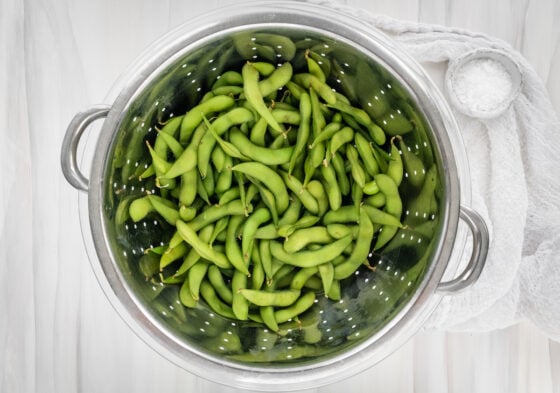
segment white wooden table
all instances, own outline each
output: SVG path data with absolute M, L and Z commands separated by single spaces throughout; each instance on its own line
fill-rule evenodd
M 77 192 L 62 178 L 59 162 L 60 146 L 67 123 L 76 112 L 92 104 L 101 102 L 119 75 L 149 43 L 188 18 L 233 1 L 141 0 L 1 0 L 0 8 L 0 161 L 3 174 L 0 191 L 0 393 L 56 392 L 111 393 L 116 392 L 232 392 L 237 391 L 203 380 L 176 367 L 150 349 L 134 335 L 111 307 L 95 279 L 83 246 L 77 209 Z M 528 323 L 501 330 L 483 333 L 422 332 L 390 357 L 367 372 L 335 385 L 319 388 L 316 392 L 447 392 L 560 393 L 560 344 L 551 340 Z M 401 19 L 455 26 L 486 33 L 506 40 L 523 53 L 545 81 L 555 108 L 560 109 L 560 73 L 556 72 L 560 63 L 560 2 L 555 0 L 530 1 L 476 0 L 439 1 L 434 0 L 348 0 L 348 4 Z

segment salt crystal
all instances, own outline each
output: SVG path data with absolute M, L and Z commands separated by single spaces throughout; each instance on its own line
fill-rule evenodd
M 469 61 L 456 70 L 453 82 L 453 88 L 459 102 L 468 108 L 473 111 L 488 112 L 495 110 L 502 105 L 509 96 L 513 87 L 512 77 L 506 68 L 499 62 L 493 59 L 487 58 L 480 58 Z

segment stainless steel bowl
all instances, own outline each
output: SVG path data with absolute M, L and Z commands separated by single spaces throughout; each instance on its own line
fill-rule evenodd
M 355 16 L 320 5 L 282 1 L 230 7 L 192 20 L 167 35 L 150 47 L 133 65 L 118 84 L 109 105 L 96 106 L 77 114 L 70 124 L 62 148 L 62 169 L 69 183 L 83 192 L 80 197 L 81 217 L 85 240 L 96 276 L 115 308 L 136 333 L 158 352 L 184 369 L 214 381 L 238 387 L 265 390 L 289 390 L 310 388 L 340 380 L 370 367 L 398 348 L 419 329 L 443 296 L 463 290 L 478 278 L 485 261 L 488 244 L 488 233 L 482 218 L 468 207 L 470 187 L 465 153 L 457 126 L 446 102 L 419 65 L 386 36 Z M 309 39 L 323 46 L 322 55 L 344 65 L 330 76 L 336 88 L 349 95 L 359 104 L 365 84 L 348 83 L 344 75 L 353 75 L 357 61 L 365 61 L 372 72 L 382 76 L 384 83 L 379 92 L 408 105 L 415 114 L 416 130 L 405 137 L 414 154 L 436 168 L 438 183 L 433 212 L 412 210 L 416 193 L 405 178 L 402 186 L 405 216 L 415 217 L 416 224 L 430 227 L 428 233 L 409 227 L 402 229 L 382 253 L 373 255 L 370 262 L 377 268 L 360 270 L 344 283 L 341 302 L 320 299 L 300 323 L 284 325 L 283 335 L 276 335 L 253 323 L 236 322 L 217 316 L 202 304 L 196 309 L 186 309 L 178 302 L 176 288 L 146 281 L 138 271 L 138 261 L 144 250 L 161 242 L 166 228 L 157 219 L 136 224 L 115 220 L 117 206 L 122 199 L 145 191 L 154 185 L 138 182 L 135 172 L 146 163 L 145 141 L 155 137 L 155 125 L 184 110 L 198 100 L 204 89 L 226 68 L 244 61 L 236 53 L 231 41 L 237 33 L 259 31 L 280 32 L 296 40 Z M 78 145 L 85 130 L 96 120 L 105 118 L 95 144 L 89 180 L 77 165 Z M 453 280 L 443 281 L 444 273 L 453 274 L 458 268 L 467 238 L 466 228 L 458 225 L 462 219 L 472 234 L 472 256 Z M 231 357 L 227 350 L 228 335 L 237 337 L 249 361 Z M 309 345 L 307 328 L 319 333 L 320 338 Z M 304 346 L 314 350 L 301 352 Z

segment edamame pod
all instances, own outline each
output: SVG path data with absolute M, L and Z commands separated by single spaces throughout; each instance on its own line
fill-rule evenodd
M 263 164 L 256 162 L 246 162 L 234 166 L 232 170 L 243 173 L 247 175 L 255 178 L 261 182 L 275 195 L 279 215 L 287 209 L 289 201 L 288 193 L 285 185 L 280 176 L 270 168 Z
M 240 289 L 239 291 L 243 297 L 249 301 L 249 302 L 258 306 L 263 306 L 286 307 L 292 305 L 299 298 L 301 291 L 293 289 L 273 291 L 267 291 L 248 289 Z
M 268 124 L 277 132 L 282 133 L 286 130 L 275 120 L 265 103 L 258 84 L 259 82 L 259 76 L 258 72 L 251 63 L 246 63 L 242 69 L 242 74 L 244 81 L 244 94 L 247 100 L 254 108 L 258 112 L 261 117 L 265 118 Z
M 187 143 L 190 139 L 195 129 L 199 126 L 203 119 L 203 115 L 207 115 L 225 110 L 231 107 L 235 104 L 235 100 L 231 97 L 222 95 L 213 97 L 202 103 L 191 108 L 182 119 L 180 133 L 180 141 L 183 143 Z
M 270 245 L 272 256 L 284 263 L 300 267 L 307 267 L 316 266 L 322 263 L 328 262 L 340 255 L 352 241 L 351 235 L 337 240 L 325 246 L 318 250 L 312 251 L 302 251 L 295 253 L 289 253 L 285 251 L 283 246 L 280 242 L 272 241 Z

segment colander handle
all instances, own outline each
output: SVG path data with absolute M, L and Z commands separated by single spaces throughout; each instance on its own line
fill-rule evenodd
M 82 112 L 77 113 L 68 125 L 62 144 L 61 153 L 61 165 L 63 173 L 67 181 L 75 188 L 82 191 L 88 191 L 89 180 L 81 172 L 77 162 L 77 152 L 80 139 L 84 132 L 93 121 L 106 117 L 111 107 L 103 105 L 99 105 L 90 108 Z
M 461 206 L 460 211 L 460 217 L 468 226 L 472 234 L 472 240 L 473 244 L 471 257 L 465 269 L 455 278 L 449 281 L 439 283 L 437 290 L 442 293 L 451 294 L 457 293 L 471 285 L 479 278 L 485 264 L 487 256 L 489 244 L 489 233 L 486 224 L 481 216 L 473 210 L 465 206 Z

